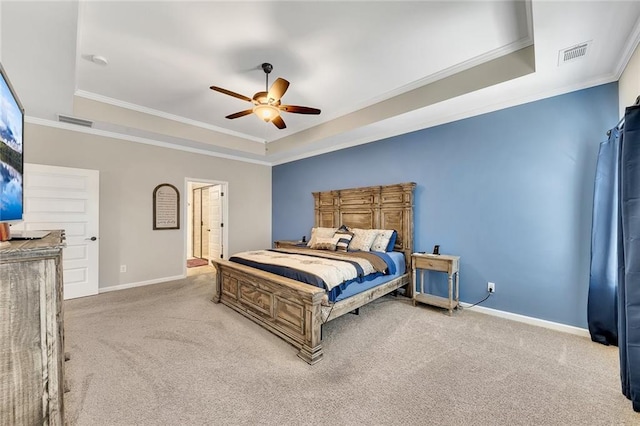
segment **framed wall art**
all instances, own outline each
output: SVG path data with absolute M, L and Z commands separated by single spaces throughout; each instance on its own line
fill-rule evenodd
M 180 228 L 180 197 L 178 189 L 174 186 L 167 183 L 157 185 L 153 192 L 153 230 L 167 230 Z

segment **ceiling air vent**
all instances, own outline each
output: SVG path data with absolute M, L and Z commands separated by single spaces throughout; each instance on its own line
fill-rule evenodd
M 79 118 L 76 117 L 59 114 L 58 115 L 58 121 L 65 123 L 67 123 L 86 127 L 90 127 L 94 126 L 92 121 Z
M 591 42 L 588 41 L 559 51 L 558 64 L 559 66 L 569 62 L 572 62 L 581 58 L 585 57 L 587 54 L 588 48 Z

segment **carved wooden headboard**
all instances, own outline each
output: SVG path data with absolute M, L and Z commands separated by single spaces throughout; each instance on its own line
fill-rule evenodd
M 397 231 L 398 235 L 393 251 L 403 251 L 408 266 L 410 262 L 410 256 L 413 251 L 414 228 L 413 211 L 413 191 L 416 185 L 414 182 L 399 184 L 314 192 L 315 208 L 315 227 L 332 227 L 336 228 L 342 225 L 364 229 L 393 229 Z

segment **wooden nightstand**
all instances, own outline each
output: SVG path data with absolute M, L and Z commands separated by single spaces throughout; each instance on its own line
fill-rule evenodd
M 275 249 L 276 248 L 297 248 L 306 247 L 308 243 L 304 242 L 293 240 L 278 240 L 274 242 Z
M 459 306 L 459 256 L 445 255 L 419 254 L 415 253 L 412 256 L 413 283 L 414 289 L 413 303 L 415 307 L 417 301 L 418 302 L 448 309 L 449 315 L 453 315 L 453 310 Z M 448 274 L 448 298 L 429 294 L 423 291 L 425 287 L 424 270 L 444 272 Z M 416 288 L 418 268 L 420 271 L 420 286 Z M 455 275 L 455 284 L 452 276 Z

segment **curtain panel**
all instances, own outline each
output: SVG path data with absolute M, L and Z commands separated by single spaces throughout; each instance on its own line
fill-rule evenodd
M 600 144 L 597 163 L 594 191 L 590 276 L 587 311 L 589 332 L 593 341 L 607 345 L 618 345 L 618 288 L 619 266 L 618 251 L 619 211 L 619 163 L 622 132 L 616 127 L 609 132 L 609 139 Z
M 619 309 L 619 344 L 622 390 L 623 394 L 631 400 L 634 411 L 640 411 L 640 105 L 626 108 L 620 159 L 620 231 L 619 257 L 622 267 L 620 271 L 618 287 Z

